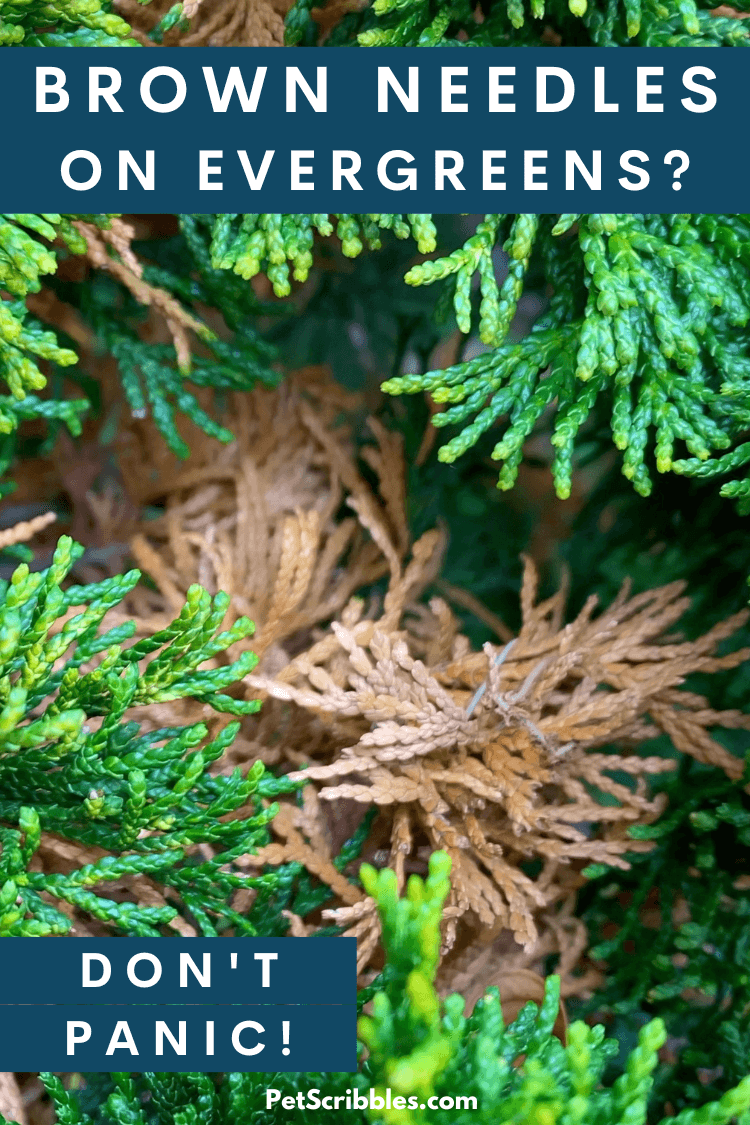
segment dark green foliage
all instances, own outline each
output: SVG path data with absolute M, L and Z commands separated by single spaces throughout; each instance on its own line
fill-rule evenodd
M 231 899 L 236 887 L 273 884 L 272 875 L 253 880 L 231 872 L 231 861 L 265 841 L 275 806 L 226 822 L 220 818 L 261 796 L 272 797 L 295 787 L 265 776 L 260 762 L 243 778 L 237 769 L 229 776 L 212 776 L 209 769 L 232 741 L 239 724 L 230 722 L 211 741 L 205 724 L 147 730 L 129 713 L 139 705 L 191 698 L 217 711 L 239 716 L 253 712 L 258 705 L 234 699 L 225 691 L 255 665 L 251 652 L 211 670 L 200 667 L 252 631 L 252 623 L 242 617 L 226 632 L 219 631 L 228 604 L 225 594 L 212 598 L 198 586 L 190 588 L 183 612 L 167 629 L 125 647 L 135 628 L 131 622 L 100 632 L 105 612 L 120 603 L 139 578 L 137 571 L 90 586 L 61 586 L 82 549 L 64 536 L 47 571 L 32 574 L 24 563 L 2 587 L 0 631 L 0 882 L 0 934 L 31 935 L 67 933 L 71 921 L 53 905 L 57 900 L 74 905 L 83 917 L 95 918 L 126 934 L 157 936 L 180 911 L 193 917 L 203 934 L 215 934 L 230 925 L 239 933 L 255 933 L 254 921 L 231 910 Z M 108 855 L 67 874 L 43 874 L 30 866 L 43 829 L 70 840 L 106 849 Z M 102 888 L 110 881 L 144 873 L 168 889 L 169 907 L 152 907 L 110 900 Z M 210 860 L 190 854 L 193 844 L 211 844 L 214 854 Z
M 284 46 L 310 45 L 309 43 L 303 44 L 303 40 L 311 40 L 313 45 L 318 30 L 311 18 L 311 9 L 316 6 L 312 0 L 296 0 L 286 15 L 284 41 Z
M 713 483 L 670 475 L 663 477 L 649 498 L 638 497 L 615 468 L 603 472 L 576 519 L 570 540 L 563 545 L 564 555 L 573 571 L 573 599 L 577 607 L 595 590 L 605 603 L 614 597 L 624 581 L 629 580 L 637 591 L 677 580 L 686 582 L 692 603 L 684 621 L 691 635 L 746 606 L 747 592 L 741 576 L 750 573 L 750 543 L 746 518 L 720 498 Z M 585 567 L 577 565 L 585 557 Z M 592 440 L 592 447 L 601 446 Z
M 353 1125 L 381 1119 L 391 1125 L 497 1125 L 498 1121 L 550 1125 L 629 1125 L 642 1122 L 665 1029 L 658 1018 L 645 1026 L 619 1077 L 611 1085 L 602 1083 L 603 1070 L 618 1044 L 604 1038 L 604 1029 L 576 1022 L 569 1029 L 567 1047 L 552 1035 L 559 1004 L 558 979 L 549 978 L 543 1005 L 528 1004 L 512 1025 L 504 1027 L 497 991 L 491 988 L 469 1017 L 462 1015 L 464 1003 L 459 995 L 440 1003 L 433 986 L 439 951 L 441 910 L 448 890 L 449 857 L 435 853 L 426 882 L 412 875 L 405 897 L 398 899 L 394 873 L 362 868 L 363 882 L 379 903 L 387 958 L 382 987 L 374 996 L 371 1015 L 360 1019 L 360 1035 L 364 1049 L 359 1074 L 164 1074 L 92 1076 L 92 1095 L 67 1092 L 56 1075 L 42 1075 L 62 1125 L 173 1125 L 225 1125 L 248 1122 L 263 1125 L 292 1121 L 313 1125 L 325 1110 L 307 1104 L 307 1091 L 316 1089 L 318 1096 L 338 1096 L 337 1119 Z M 684 1125 L 723 1125 L 734 1117 L 747 1125 L 750 1102 L 750 1077 L 720 1100 L 665 1120 Z M 406 1101 L 404 1107 L 361 1109 L 344 1107 L 353 1089 L 367 1099 L 371 1088 L 381 1099 L 386 1088 Z M 291 1107 L 280 1100 L 267 1109 L 265 1091 L 270 1087 L 295 1101 Z M 476 1108 L 458 1106 L 453 1103 L 457 1097 L 476 1098 Z M 452 1108 L 439 1108 L 440 1099 L 450 1098 Z M 513 1065 L 523 1055 L 523 1065 Z
M 158 22 L 149 33 L 149 37 L 156 45 L 162 45 L 164 35 L 175 26 L 180 30 L 185 31 L 189 29 L 189 21 L 183 17 L 183 9 L 184 5 L 181 3 L 176 3 Z
M 260 335 L 252 322 L 268 309 L 255 297 L 250 286 L 211 265 L 203 227 L 198 216 L 182 216 L 181 237 L 139 246 L 144 258 L 143 281 L 167 293 L 201 324 L 198 343 L 182 370 L 174 345 L 145 342 L 139 330 L 149 311 L 138 303 L 125 287 L 106 275 L 98 275 L 86 286 L 52 282 L 62 297 L 77 308 L 96 334 L 98 346 L 117 360 L 125 398 L 137 418 L 151 413 L 166 442 L 182 458 L 190 452 L 176 425 L 176 415 L 182 414 L 207 433 L 224 442 L 232 441 L 232 432 L 203 409 L 190 385 L 219 392 L 251 389 L 257 381 L 275 385 L 280 376 L 269 366 L 276 352 Z M 214 332 L 203 323 L 211 311 L 219 312 L 227 331 Z
M 696 763 L 687 761 L 659 784 L 670 802 L 664 816 L 646 835 L 653 835 L 655 850 L 645 855 L 630 855 L 631 870 L 601 872 L 582 893 L 577 908 L 587 924 L 593 949 L 606 973 L 603 985 L 581 1010 L 604 1020 L 624 1051 L 650 1015 L 664 1019 L 672 1046 L 656 1074 L 655 1101 L 678 1109 L 718 1096 L 746 1073 L 750 1050 L 747 1033 L 750 998 L 747 948 L 750 902 L 747 887 L 732 885 L 748 873 L 748 797 L 742 786 Z M 668 476 L 646 501 L 631 493 L 614 469 L 603 476 L 580 515 L 564 554 L 573 569 L 572 600 L 577 607 L 595 590 L 606 602 L 627 578 L 640 590 L 676 580 L 686 580 L 692 602 L 683 624 L 689 638 L 747 605 L 747 589 L 743 578 L 750 570 L 747 519 L 725 504 L 709 483 Z M 748 709 L 748 662 L 720 677 L 696 677 L 695 689 L 707 692 L 713 706 Z M 747 752 L 746 735 L 727 731 L 721 738 L 740 758 Z M 739 640 L 749 643 L 746 625 Z
M 590 955 L 606 963 L 606 984 L 589 1003 L 588 1009 L 614 1020 L 613 1026 L 621 1039 L 648 1015 L 661 1017 L 673 1039 L 676 1061 L 663 1063 L 656 1078 L 659 1100 L 680 1108 L 719 1096 L 747 1074 L 750 1057 L 750 812 L 750 799 L 742 787 L 701 766 L 685 762 L 678 777 L 667 785 L 670 808 L 656 825 L 631 829 L 634 838 L 655 840 L 654 851 L 633 857 L 629 871 L 593 870 L 594 881 L 582 896 L 580 906 L 594 942 Z
M 417 255 L 413 239 L 398 239 L 392 231 L 384 231 L 381 249 L 376 253 L 363 252 L 355 259 L 346 258 L 336 237 L 317 239 L 314 248 L 316 262 L 304 287 L 294 287 L 290 300 L 273 302 L 279 315 L 265 333 L 289 368 L 325 363 L 348 390 L 371 392 L 370 403 L 382 398 L 377 391 L 384 376 L 401 372 L 405 364 L 423 367 L 446 330 L 446 317 L 438 323 L 433 292 L 404 285 L 402 279 Z M 443 240 L 460 219 L 441 216 L 435 219 Z M 402 414 L 415 404 L 411 400 L 385 400 L 387 409 Z M 240 285 L 246 285 L 236 274 L 233 279 Z M 415 456 L 421 435 L 413 449 Z

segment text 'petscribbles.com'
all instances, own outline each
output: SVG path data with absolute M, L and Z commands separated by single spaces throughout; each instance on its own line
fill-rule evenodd
M 383 1110 L 423 1109 L 478 1109 L 478 1099 L 474 1096 L 433 1095 L 423 1100 L 419 1097 L 394 1094 L 390 1088 L 347 1089 L 344 1094 L 329 1095 L 317 1088 L 297 1092 L 295 1096 L 285 1095 L 279 1089 L 270 1087 L 265 1090 L 265 1108 L 269 1109 L 279 1103 L 283 1109 L 319 1109 L 335 1111 L 344 1108 Z

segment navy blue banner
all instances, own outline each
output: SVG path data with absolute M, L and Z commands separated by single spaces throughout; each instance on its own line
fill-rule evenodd
M 105 939 L 79 938 L 72 942 L 53 937 L 31 938 L 6 938 L 2 946 L 3 984 L 0 1004 L 229 1004 L 354 1004 L 356 1000 L 356 938 L 323 937 L 307 940 L 288 937 L 275 938 Z
M 750 91 L 750 69 L 745 51 L 659 48 L 597 49 L 588 48 L 358 49 L 96 49 L 0 49 L 0 90 L 9 158 L 0 185 L 0 210 L 23 212 L 386 212 L 585 211 L 745 212 L 750 209 L 750 153 L 740 122 Z
M 347 1071 L 356 1069 L 356 938 L 305 938 L 106 939 L 8 938 L 2 944 L 4 985 L 0 999 L 0 1071 L 132 1070 Z
M 7 1071 L 173 1071 L 344 1072 L 356 1070 L 356 1004 L 323 1006 L 162 1006 L 120 1007 L 23 1005 L 0 1010 L 0 1069 Z

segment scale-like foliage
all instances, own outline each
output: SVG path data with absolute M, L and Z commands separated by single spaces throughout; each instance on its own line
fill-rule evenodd
M 252 631 L 252 623 L 241 617 L 228 631 L 218 632 L 227 607 L 226 595 L 211 597 L 197 585 L 189 589 L 185 608 L 169 627 L 126 648 L 135 626 L 129 621 L 100 632 L 106 612 L 119 604 L 139 579 L 137 571 L 87 586 L 61 585 L 82 549 L 63 536 L 48 570 L 32 574 L 24 563 L 2 587 L 0 609 L 0 935 L 35 935 L 68 933 L 72 919 L 97 920 L 125 934 L 156 936 L 180 914 L 191 917 L 201 934 L 214 934 L 230 925 L 239 933 L 255 933 L 252 919 L 234 911 L 230 900 L 239 887 L 264 887 L 267 877 L 254 881 L 232 871 L 233 860 L 267 841 L 266 825 L 276 812 L 273 805 L 260 812 L 253 802 L 259 797 L 290 791 L 290 783 L 266 778 L 259 762 L 243 777 L 238 769 L 228 776 L 214 776 L 208 771 L 234 739 L 239 723 L 231 722 L 209 738 L 206 723 L 150 729 L 137 721 L 133 708 L 191 697 L 217 712 L 240 716 L 256 711 L 257 704 L 234 699 L 225 690 L 252 668 L 256 658 L 247 651 L 235 662 L 216 663 L 226 649 Z M 138 900 L 137 893 L 120 902 L 101 887 L 142 875 L 167 891 L 156 906 Z M 73 863 L 63 872 L 33 862 L 45 831 L 73 844 Z M 195 844 L 209 845 L 210 857 L 193 855 Z M 242 809 L 246 815 L 224 822 L 225 814 Z
M 526 440 L 549 409 L 554 412 L 552 443 L 556 450 L 553 469 L 558 496 L 570 494 L 574 450 L 580 433 L 599 398 L 609 405 L 613 443 L 624 452 L 622 470 L 643 496 L 653 485 L 647 457 L 653 443 L 657 469 L 701 477 L 735 474 L 750 462 L 750 443 L 736 443 L 750 421 L 750 272 L 750 225 L 749 216 L 679 215 L 486 215 L 473 237 L 451 256 L 414 266 L 406 280 L 420 286 L 450 277 L 458 326 L 467 333 L 473 325 L 471 286 L 475 272 L 480 280 L 479 334 L 489 350 L 445 370 L 399 376 L 383 384 L 390 393 L 430 392 L 434 401 L 447 407 L 433 419 L 436 425 L 464 427 L 440 450 L 440 460 L 452 462 L 499 422 L 506 430 L 491 455 L 503 463 L 498 487 L 510 489 L 516 478 Z M 552 293 L 547 310 L 523 340 L 508 336 L 532 255 L 537 255 Z M 721 494 L 750 501 L 750 477 L 725 482 Z M 509 259 L 506 277 L 498 286 L 492 250 L 501 243 Z
M 453 462 L 499 423 L 506 429 L 491 455 L 503 463 L 498 486 L 513 487 L 529 435 L 553 413 L 554 481 L 561 498 L 570 494 L 575 451 L 589 436 L 586 425 L 592 413 L 610 412 L 613 443 L 623 452 L 622 470 L 643 496 L 653 488 L 653 470 L 724 479 L 722 494 L 750 504 L 750 479 L 742 472 L 750 461 L 750 443 L 740 441 L 750 419 L 750 280 L 750 220 L 744 215 L 497 215 L 486 215 L 463 245 L 448 255 L 411 266 L 404 280 L 417 287 L 445 281 L 435 312 L 442 316 L 451 300 L 459 328 L 466 335 L 476 330 L 487 351 L 442 370 L 395 375 L 383 384 L 390 393 L 429 392 L 441 409 L 432 420 L 439 427 L 462 427 L 440 451 L 441 461 Z M 345 257 L 380 247 L 382 229 L 414 242 L 421 253 L 434 251 L 438 231 L 428 215 L 278 215 L 182 217 L 192 253 L 213 276 L 229 270 L 248 280 L 265 271 L 278 297 L 290 293 L 290 265 L 294 280 L 305 281 L 313 262 L 314 235 L 338 234 Z M 528 281 L 532 274 L 553 289 L 547 308 L 531 332 L 518 340 L 513 327 L 521 298 L 539 281 Z
M 11 434 L 21 421 L 36 417 L 57 418 L 65 421 L 73 433 L 80 433 L 80 416 L 86 405 L 85 400 L 43 401 L 36 394 L 45 388 L 47 380 L 36 363 L 39 358 L 66 368 L 77 361 L 73 350 L 60 346 L 54 335 L 27 314 L 24 301 L 28 294 L 40 292 L 43 276 L 53 274 L 57 267 L 56 253 L 46 244 L 60 239 L 71 253 L 85 252 L 85 242 L 71 221 L 78 216 L 20 214 L 0 216 L 0 288 L 9 295 L 0 302 L 0 377 L 10 393 L 0 396 L 0 434 Z M 106 222 L 106 217 L 99 217 L 97 221 Z
M 669 812 L 657 824 L 630 829 L 632 837 L 654 841 L 654 848 L 646 855 L 634 856 L 630 871 L 614 874 L 599 867 L 590 870 L 594 880 L 579 905 L 595 943 L 590 954 L 607 965 L 606 982 L 587 1007 L 616 1020 L 615 1027 L 626 1032 L 648 1015 L 661 1017 L 673 1038 L 673 1049 L 658 1074 L 659 1096 L 678 1108 L 718 1096 L 746 1075 L 750 1058 L 750 950 L 748 946 L 750 867 L 750 803 L 746 790 L 701 767 L 685 765 L 666 788 L 670 799 Z
M 83 321 L 81 336 L 95 332 L 94 351 L 110 353 L 117 360 L 124 396 L 136 417 L 151 411 L 163 436 L 179 456 L 186 457 L 189 451 L 177 428 L 175 415 L 182 414 L 214 437 L 228 443 L 233 435 L 200 406 L 189 384 L 219 391 L 250 389 L 258 380 L 274 384 L 279 378 L 270 366 L 275 349 L 260 337 L 251 322 L 264 308 L 242 280 L 212 267 L 208 247 L 194 218 L 184 217 L 182 238 L 156 249 L 157 262 L 141 261 L 132 250 L 133 230 L 114 216 L 67 216 L 53 215 L 0 215 L 0 286 L 9 296 L 0 303 L 0 376 L 11 393 L 0 396 L 0 435 L 9 435 L 0 458 L 3 468 L 12 455 L 15 435 L 20 423 L 35 419 L 63 421 L 75 436 L 81 433 L 81 419 L 89 405 L 85 398 L 44 394 L 50 372 L 76 364 L 78 357 L 73 349 L 61 345 L 55 334 L 28 313 L 23 299 L 41 292 L 43 275 L 50 275 L 46 285 L 63 300 L 62 329 L 75 308 Z M 75 283 L 55 277 L 61 254 L 83 255 L 97 272 Z M 161 317 L 172 336 L 172 343 L 154 342 L 143 329 L 151 313 Z M 214 332 L 203 321 L 206 309 L 218 311 L 228 331 Z M 192 348 L 188 333 L 196 335 L 200 347 Z M 57 251 L 46 244 L 57 242 Z
M 531 432 L 552 420 L 553 474 L 558 495 L 569 496 L 576 449 L 591 438 L 589 419 L 608 411 L 613 442 L 623 453 L 622 470 L 641 495 L 650 493 L 654 470 L 723 480 L 721 492 L 750 507 L 750 443 L 741 440 L 750 420 L 750 217 L 742 215 L 486 215 L 463 245 L 448 255 L 412 265 L 405 280 L 416 288 L 445 281 L 435 311 L 442 316 L 451 300 L 459 328 L 466 335 L 476 330 L 486 351 L 441 370 L 397 374 L 382 385 L 390 393 L 429 392 L 440 409 L 432 419 L 438 427 L 461 427 L 440 451 L 440 460 L 452 462 L 498 425 L 505 428 L 491 455 L 502 463 L 498 486 L 512 488 Z M 89 234 L 88 256 L 115 276 L 86 286 L 56 285 L 67 301 L 77 305 L 102 345 L 118 359 L 126 397 L 136 415 L 150 408 L 169 444 L 184 457 L 189 452 L 174 423 L 177 411 L 225 442 L 232 434 L 201 408 L 185 380 L 220 391 L 248 389 L 258 380 L 274 383 L 278 378 L 269 365 L 274 353 L 252 324 L 260 317 L 292 311 L 264 304 L 243 281 L 265 271 L 278 297 L 290 293 L 290 274 L 304 282 L 313 263 L 314 235 L 338 234 L 344 255 L 356 258 L 364 248 L 379 249 L 383 229 L 414 242 L 422 254 L 434 250 L 438 233 L 430 215 L 221 215 L 181 217 L 182 237 L 148 250 L 157 260 L 143 263 L 112 234 L 102 236 L 116 259 L 119 246 L 123 260 L 112 266 Z M 542 276 L 552 293 L 544 313 L 528 334 L 518 339 L 513 325 L 521 300 Z M 160 311 L 174 335 L 173 344 L 147 343 L 138 327 L 143 309 Z M 42 377 L 33 365 L 18 372 L 6 362 L 12 393 L 23 396 L 41 385 Z M 24 232 L 33 256 L 32 285 L 38 287 L 40 271 L 54 269 L 54 258 Z M 209 307 L 220 310 L 229 333 L 209 331 L 197 315 Z M 47 333 L 36 346 L 58 362 L 72 362 L 73 352 L 61 351 Z M 186 329 L 198 332 L 203 347 L 193 355 Z M 18 294 L 23 292 L 24 276 L 10 276 Z M 45 403 L 46 411 L 77 410 Z M 9 331 L 19 334 L 18 322 L 11 318 Z
M 64 47 L 137 46 L 137 41 L 130 36 L 131 30 L 127 22 L 113 12 L 111 3 L 107 0 L 35 0 L 29 3 L 24 0 L 5 0 L 0 7 L 0 46 Z
M 207 387 L 219 393 L 250 390 L 258 381 L 274 385 L 281 377 L 270 367 L 276 351 L 258 332 L 253 323 L 267 308 L 255 296 L 251 288 L 230 273 L 213 268 L 198 216 L 184 216 L 181 223 L 182 236 L 143 245 L 140 258 L 134 254 L 129 242 L 124 254 L 115 253 L 116 265 L 84 286 L 54 281 L 54 287 L 67 303 L 77 308 L 85 324 L 95 331 L 97 348 L 111 354 L 116 360 L 125 397 L 136 418 L 151 413 L 164 439 L 181 458 L 190 452 L 176 425 L 176 416 L 183 415 L 205 432 L 223 442 L 231 442 L 233 433 L 202 408 L 192 388 Z M 144 328 L 151 314 L 163 317 L 174 339 L 169 343 L 154 342 Z M 217 331 L 207 328 L 206 319 L 217 321 L 219 314 L 224 327 Z M 198 347 L 190 346 L 188 330 L 197 336 Z
M 610 1087 L 601 1083 L 605 1065 L 617 1050 L 616 1042 L 604 1038 L 604 1027 L 575 1022 L 569 1029 L 565 1046 L 553 1033 L 559 1007 L 559 981 L 549 977 L 542 1006 L 529 1003 L 506 1029 L 496 988 L 490 989 L 467 1018 L 462 996 L 452 995 L 441 1005 L 433 985 L 438 958 L 440 910 L 449 890 L 447 856 L 437 852 L 431 857 L 427 882 L 411 876 L 404 899 L 397 898 L 395 873 L 362 868 L 363 885 L 378 901 L 391 979 L 373 1001 L 372 1016 L 360 1019 L 360 1035 L 369 1051 L 368 1078 L 381 1096 L 386 1088 L 406 1098 L 416 1094 L 414 1107 L 377 1110 L 368 1116 L 395 1125 L 459 1125 L 470 1122 L 532 1122 L 536 1125 L 604 1125 L 617 1125 L 644 1120 L 658 1059 L 656 1054 L 667 1038 L 663 1023 L 657 1019 L 644 1026 L 621 1074 Z M 750 1077 L 720 1101 L 704 1108 L 706 1122 L 728 1120 L 750 1108 Z M 476 1108 L 456 1106 L 457 1093 L 476 1098 Z M 682 1119 L 686 1125 L 693 1115 L 689 1110 Z
M 500 46 L 539 45 L 558 35 L 565 45 L 713 46 L 718 45 L 749 45 L 748 29 L 735 19 L 712 16 L 706 4 L 696 4 L 694 0 L 670 0 L 658 4 L 647 0 L 525 0 L 504 0 L 494 5 L 487 0 L 478 7 L 469 0 L 376 0 L 362 11 L 356 11 L 338 21 L 331 17 L 334 27 L 326 39 L 326 45 L 357 44 L 361 46 Z M 317 35 L 310 13 L 310 0 L 296 0 L 286 17 L 286 44 L 315 43 Z M 319 22 L 326 31 L 329 27 L 325 6 Z
M 288 263 L 292 263 L 294 280 L 305 282 L 313 263 L 313 244 L 315 232 L 325 237 L 337 233 L 345 257 L 357 257 L 366 245 L 371 249 L 381 249 L 381 230 L 392 230 L 399 239 L 414 238 L 421 253 L 431 253 L 436 247 L 436 231 L 430 215 L 375 214 L 371 215 L 285 214 L 236 215 L 222 214 L 211 217 L 211 262 L 215 269 L 230 269 L 247 280 L 262 272 L 267 274 L 277 296 L 286 296 L 291 292 Z

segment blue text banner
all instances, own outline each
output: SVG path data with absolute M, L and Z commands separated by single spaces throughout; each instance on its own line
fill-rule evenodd
M 589 48 L 357 49 L 168 49 L 2 48 L 0 78 L 9 154 L 0 188 L 3 212 L 391 212 L 406 204 L 412 212 L 577 211 L 649 211 L 744 212 L 750 205 L 750 154 L 741 129 L 742 107 L 748 104 L 750 70 L 745 52 L 661 48 L 595 49 Z

